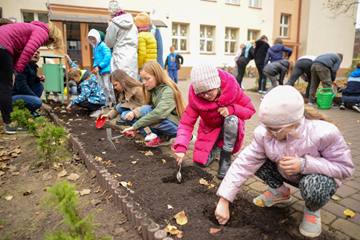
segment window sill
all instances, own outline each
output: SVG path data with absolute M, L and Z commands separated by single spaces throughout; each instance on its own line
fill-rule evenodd
M 240 8 L 240 4 L 238 3 L 239 4 L 231 3 L 225 3 L 226 5 L 239 6 Z
M 177 51 L 177 53 L 182 54 L 191 54 L 191 52 L 187 52 Z
M 255 7 L 249 6 L 249 8 L 258 9 L 258 10 L 262 10 L 262 8 L 260 7 Z
M 201 55 L 216 55 L 216 53 L 204 52 L 200 52 Z
M 279 38 L 286 40 L 290 40 L 292 38 L 288 37 L 284 37 L 280 36 Z
M 216 3 L 218 1 L 214 0 L 200 0 L 203 1 L 212 2 Z
M 226 53 L 223 55 L 228 56 L 235 56 L 237 54 L 233 53 Z

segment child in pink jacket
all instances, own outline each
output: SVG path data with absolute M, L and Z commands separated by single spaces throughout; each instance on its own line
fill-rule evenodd
M 187 150 L 191 137 L 194 126 L 199 116 L 201 117 L 198 133 L 198 139 L 195 143 L 195 148 L 193 154 L 193 161 L 197 163 L 201 166 L 208 166 L 215 158 L 217 153 L 221 151 L 219 165 L 218 178 L 222 179 L 225 175 L 231 163 L 231 155 L 239 151 L 243 141 L 245 120 L 250 118 L 255 113 L 255 109 L 249 97 L 245 95 L 234 77 L 230 74 L 206 63 L 201 63 L 193 67 L 191 74 L 191 85 L 189 91 L 189 102 L 181 119 L 178 129 L 177 137 L 173 148 L 177 157 L 178 164 L 180 165 Z
M 259 207 L 269 207 L 275 204 L 291 202 L 290 189 L 283 184 L 285 182 L 299 188 L 302 197 L 305 201 L 303 218 L 298 230 L 303 236 L 315 237 L 321 234 L 321 223 L 320 208 L 324 206 L 341 185 L 344 180 L 353 174 L 354 168 L 349 148 L 337 126 L 327 117 L 317 112 L 312 108 L 304 108 L 302 96 L 296 89 L 290 86 L 277 86 L 264 97 L 259 109 L 260 125 L 255 129 L 253 142 L 245 149 L 241 153 L 231 166 L 219 188 L 217 194 L 220 198 L 215 214 L 219 224 L 224 225 L 230 217 L 229 210 L 229 202 L 233 201 L 240 187 L 248 178 L 254 174 L 269 184 L 268 191 L 252 200 Z

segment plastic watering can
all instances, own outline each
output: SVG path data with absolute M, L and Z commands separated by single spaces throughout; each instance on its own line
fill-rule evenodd
M 331 88 L 322 88 L 318 90 L 317 95 L 317 100 L 318 108 L 321 109 L 329 109 L 331 108 L 331 104 L 333 99 L 337 94 L 339 92 L 337 92 L 333 94 Z M 324 91 L 326 92 L 321 92 Z

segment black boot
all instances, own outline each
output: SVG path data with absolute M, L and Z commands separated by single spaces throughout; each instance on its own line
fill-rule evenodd
M 221 150 L 220 157 L 219 166 L 219 170 L 217 176 L 219 179 L 223 179 L 225 176 L 231 164 L 231 160 L 232 152 L 228 152 L 224 150 Z
M 116 125 L 122 125 L 123 126 L 128 124 L 124 121 L 125 120 L 120 119 L 116 121 Z

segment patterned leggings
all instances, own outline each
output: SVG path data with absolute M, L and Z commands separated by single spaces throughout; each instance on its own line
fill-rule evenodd
M 289 184 L 300 189 L 301 195 L 305 202 L 306 207 L 312 211 L 318 210 L 326 204 L 330 200 L 331 196 L 335 194 L 337 190 L 337 185 L 334 179 L 321 174 L 317 174 L 305 175 L 300 179 L 299 184 L 294 183 L 284 178 L 280 174 L 277 169 L 276 163 L 268 159 L 258 170 L 255 175 L 264 181 L 272 188 L 276 189 L 282 186 L 284 182 Z

